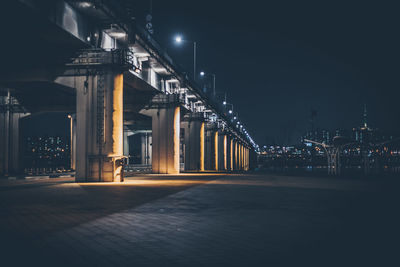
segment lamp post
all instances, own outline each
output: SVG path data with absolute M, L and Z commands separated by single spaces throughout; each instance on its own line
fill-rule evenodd
M 227 105 L 231 106 L 231 110 L 230 108 L 228 111 L 229 114 L 233 114 L 233 110 L 234 108 L 233 104 L 229 103 L 228 103 L 225 101 L 223 102 L 224 106 L 229 106 Z
M 206 73 L 203 71 L 201 71 L 200 74 L 200 76 L 206 76 L 208 75 L 213 77 L 213 94 L 215 97 L 216 93 L 216 75 L 212 73 Z
M 188 42 L 193 44 L 193 76 L 194 82 L 196 79 L 196 65 L 197 43 L 194 41 L 186 40 L 184 39 L 179 35 L 175 37 L 175 42 L 178 44 L 180 44 L 184 42 Z

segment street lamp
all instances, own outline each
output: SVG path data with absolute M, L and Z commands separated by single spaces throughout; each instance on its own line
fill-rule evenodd
M 175 40 L 177 43 L 181 43 L 182 41 L 182 37 L 180 36 L 176 36 Z
M 191 41 L 189 40 L 183 39 L 181 35 L 177 35 L 175 38 L 175 42 L 178 44 L 185 42 L 193 43 L 193 76 L 194 82 L 196 79 L 196 55 L 197 43 L 195 41 Z
M 223 102 L 224 106 L 231 106 L 231 110 L 230 108 L 228 111 L 229 114 L 233 114 L 233 110 L 234 108 L 233 104 L 229 103 L 228 103 L 225 101 Z
M 216 75 L 212 73 L 206 73 L 203 71 L 201 71 L 200 73 L 201 74 L 199 75 L 203 77 L 208 75 L 213 77 L 213 94 L 215 97 L 216 93 Z

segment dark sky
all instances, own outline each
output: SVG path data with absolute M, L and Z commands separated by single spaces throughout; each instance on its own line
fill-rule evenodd
M 187 39 L 198 41 L 198 69 L 216 74 L 217 90 L 228 92 L 228 102 L 232 103 L 246 127 L 260 145 L 272 141 L 297 143 L 301 134 L 310 128 L 309 118 L 311 109 L 318 110 L 316 127 L 329 129 L 342 128 L 350 129 L 361 124 L 363 105 L 367 103 L 370 126 L 396 132 L 400 132 L 399 87 L 400 42 L 399 33 L 400 20 L 395 2 L 373 1 L 252 1 L 205 1 L 153 0 L 153 23 L 155 31 L 155 37 L 174 59 L 190 71 L 192 70 L 191 46 L 177 47 L 173 42 L 173 37 L 179 32 Z M 137 21 L 143 24 L 145 15 L 148 11 L 149 0 L 142 2 L 138 8 Z

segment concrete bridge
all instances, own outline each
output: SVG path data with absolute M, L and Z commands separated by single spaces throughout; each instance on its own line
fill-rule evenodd
M 227 171 L 248 170 L 254 149 L 256 145 L 248 134 L 222 106 L 201 91 L 198 85 L 182 71 L 154 40 L 150 34 L 136 25 L 133 18 L 134 4 L 129 1 L 65 1 L 27 0 L 11 1 L 5 0 L 2 4 L 0 16 L 5 29 L 2 33 L 4 40 L 1 51 L 0 100 L 0 175 L 21 172 L 21 120 L 46 112 L 64 112 L 69 114 L 71 134 L 71 167 L 76 170 L 76 181 L 119 181 L 123 179 L 123 165 L 128 163 L 129 149 L 134 136 L 136 148 L 140 150 L 140 164 L 151 164 L 153 173 L 175 174 L 181 171 Z

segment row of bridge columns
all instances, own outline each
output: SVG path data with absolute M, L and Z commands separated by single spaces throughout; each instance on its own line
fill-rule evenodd
M 112 71 L 108 71 L 101 74 L 60 79 L 59 81 L 76 89 L 76 114 L 71 117 L 71 165 L 76 169 L 76 182 L 98 181 L 103 182 L 119 181 L 123 180 L 124 145 L 123 102 L 123 74 Z M 175 174 L 180 172 L 180 140 L 181 126 L 184 130 L 184 169 L 188 171 L 204 171 L 208 170 L 221 171 L 249 170 L 249 149 L 235 137 L 226 132 L 222 131 L 195 114 L 188 115 L 182 118 L 179 104 L 173 101 L 141 112 L 152 117 L 152 169 L 154 173 L 169 174 Z M 13 139 L 18 138 L 18 123 L 16 119 L 19 115 L 1 114 L 0 120 L 2 130 L 0 134 L 0 154 L 2 165 L 0 171 L 4 173 L 4 169 L 10 168 L 18 159 L 10 158 L 13 144 L 18 143 Z
M 197 114 L 190 114 L 181 118 L 181 109 L 178 103 L 171 100 L 140 112 L 152 118 L 152 173 L 171 174 L 176 174 L 180 172 L 180 140 L 181 128 L 184 128 L 184 171 L 230 171 L 249 170 L 250 149 L 232 135 L 219 129 L 212 124 L 206 123 L 202 117 Z M 102 77 L 92 77 L 90 82 L 82 80 L 74 83 L 84 85 L 77 88 L 77 131 L 76 176 L 77 181 L 118 181 L 123 178 L 121 173 L 123 154 L 123 74 L 109 73 Z

